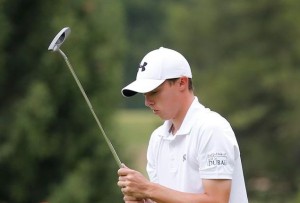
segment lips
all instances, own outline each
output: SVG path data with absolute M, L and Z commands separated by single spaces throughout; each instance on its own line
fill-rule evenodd
M 158 110 L 152 109 L 153 113 L 156 114 L 158 113 Z

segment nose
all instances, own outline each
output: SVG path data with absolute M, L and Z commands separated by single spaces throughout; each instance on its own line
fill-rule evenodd
M 145 106 L 149 107 L 153 105 L 154 103 L 154 102 L 150 97 L 148 94 L 144 94 L 145 100 Z

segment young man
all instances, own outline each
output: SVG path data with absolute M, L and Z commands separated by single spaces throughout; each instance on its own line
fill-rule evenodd
M 124 195 L 124 202 L 129 203 L 227 203 L 248 203 L 238 144 L 231 126 L 223 117 L 200 104 L 193 92 L 192 81 L 192 74 L 187 60 L 179 53 L 173 50 L 162 47 L 147 54 L 143 59 L 138 69 L 136 80 L 121 90 L 126 98 L 141 92 L 145 97 L 145 105 L 151 109 L 153 113 L 166 121 L 153 132 L 150 139 L 147 154 L 147 170 L 150 180 L 146 179 L 142 174 L 125 166 L 118 170 L 119 179 L 118 184 Z

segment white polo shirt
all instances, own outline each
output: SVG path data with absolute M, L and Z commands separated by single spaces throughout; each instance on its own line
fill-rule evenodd
M 221 116 L 217 113 L 210 110 L 199 103 L 196 96 L 180 128 L 175 135 L 170 134 L 171 122 L 166 120 L 163 125 L 157 128 L 152 134 L 149 143 L 147 154 L 147 171 L 151 181 L 179 191 L 193 193 L 203 193 L 204 191 L 201 179 L 232 179 L 232 185 L 230 199 L 230 203 L 246 203 L 248 202 L 238 144 L 233 131 L 229 123 Z

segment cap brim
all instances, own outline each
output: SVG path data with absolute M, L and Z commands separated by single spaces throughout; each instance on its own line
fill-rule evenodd
M 162 80 L 144 79 L 139 79 L 141 80 L 137 80 L 128 85 L 121 90 L 123 96 L 128 97 L 130 97 L 138 93 L 145 93 L 149 92 L 153 90 L 163 83 L 166 80 Z

